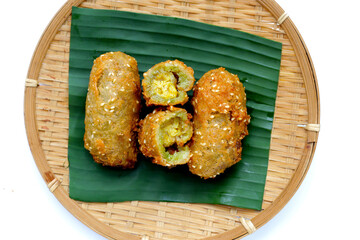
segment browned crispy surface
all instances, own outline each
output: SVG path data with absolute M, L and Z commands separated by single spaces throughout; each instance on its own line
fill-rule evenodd
M 139 118 L 141 91 L 137 63 L 134 58 L 121 52 L 111 52 L 102 55 L 95 60 L 91 71 L 88 92 L 86 101 L 84 147 L 89 150 L 96 162 L 108 166 L 118 166 L 124 168 L 133 168 L 137 159 L 136 134 L 136 130 Z
M 247 114 L 245 89 L 236 75 L 230 73 L 223 68 L 220 68 L 206 72 L 194 87 L 194 96 L 192 100 L 192 104 L 194 108 L 194 133 L 190 147 L 192 155 L 188 165 L 191 172 L 205 179 L 209 178 L 213 178 L 222 173 L 229 167 L 240 161 L 242 148 L 241 140 L 248 134 L 247 127 L 251 117 Z
M 138 138 L 140 150 L 146 157 L 151 158 L 153 163 L 169 167 L 181 164 L 186 164 L 190 157 L 190 152 L 189 148 L 186 144 L 191 138 L 193 132 L 193 128 L 190 119 L 192 118 L 191 114 L 187 113 L 185 109 L 184 109 L 171 106 L 166 109 L 162 108 L 158 108 L 148 115 L 144 119 L 140 121 L 140 129 Z M 173 141 L 166 139 L 171 135 L 168 131 L 162 132 L 175 119 L 179 120 L 180 122 L 176 129 L 171 129 L 171 125 L 169 131 L 175 130 L 180 132 L 179 136 L 175 137 Z M 189 152 L 182 157 L 176 157 L 175 155 L 182 151 L 187 151 Z
M 178 60 L 167 60 L 167 61 L 159 63 L 155 65 L 143 74 L 145 79 L 142 81 L 143 91 L 143 95 L 147 106 L 155 105 L 160 106 L 171 106 L 179 104 L 184 105 L 188 100 L 188 96 L 186 92 L 191 90 L 195 81 L 193 68 L 189 67 L 182 62 Z M 174 82 L 174 88 L 172 89 L 175 93 L 170 95 L 168 94 L 172 92 L 169 88 L 169 84 L 167 87 L 163 85 L 164 91 L 168 93 L 166 97 L 160 95 L 154 90 L 153 86 L 162 83 L 166 82 L 166 78 L 170 82 Z

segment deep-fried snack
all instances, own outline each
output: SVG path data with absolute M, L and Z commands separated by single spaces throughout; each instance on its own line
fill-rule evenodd
M 141 152 L 147 157 L 152 158 L 152 162 L 164 166 L 171 167 L 182 164 L 186 164 L 190 158 L 190 150 L 187 142 L 191 139 L 193 132 L 192 122 L 189 120 L 193 117 L 184 109 L 171 106 L 166 109 L 156 109 L 145 117 L 145 119 L 140 121 L 139 143 Z
M 84 145 L 91 153 L 95 162 L 108 166 L 118 166 L 124 168 L 133 168 L 137 160 L 136 131 L 139 118 L 141 95 L 140 81 L 136 59 L 121 52 L 106 53 L 95 59 L 90 76 L 88 92 L 86 100 L 85 123 Z
M 194 76 L 194 72 L 192 68 L 187 66 L 182 62 L 177 60 L 171 61 L 170 60 L 157 64 L 143 74 L 144 78 L 142 82 L 144 98 L 147 106 L 154 105 L 167 106 L 186 103 L 188 99 L 187 91 L 191 90 L 195 81 Z
M 206 72 L 194 87 L 194 96 L 192 99 L 192 104 L 194 108 L 194 132 L 190 146 L 192 156 L 188 164 L 190 171 L 195 174 L 205 179 L 209 178 L 213 178 L 222 173 L 228 168 L 241 160 L 242 145 L 241 140 L 248 134 L 247 127 L 251 117 L 247 114 L 245 89 L 237 76 L 228 72 L 224 68 L 220 68 Z

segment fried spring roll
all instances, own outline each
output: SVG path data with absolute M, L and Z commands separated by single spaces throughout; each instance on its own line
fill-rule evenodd
M 206 72 L 194 87 L 194 96 L 192 99 L 192 104 L 194 108 L 194 133 L 190 147 L 192 155 L 188 165 L 191 172 L 205 179 L 209 178 L 213 178 L 222 173 L 228 168 L 241 160 L 242 145 L 241 141 L 248 133 L 247 126 L 250 121 L 250 116 L 247 114 L 245 89 L 237 76 L 228 72 L 224 68 L 220 68 Z
M 185 164 L 190 160 L 190 150 L 187 143 L 191 138 L 193 133 L 193 128 L 190 119 L 192 118 L 191 114 L 187 113 L 185 109 L 178 108 L 170 106 L 166 110 L 158 109 L 155 110 L 146 116 L 145 119 L 140 121 L 139 143 L 141 152 L 147 157 L 152 158 L 152 162 L 163 166 L 172 167 L 176 165 Z
M 144 73 L 144 78 L 142 82 L 144 98 L 147 106 L 154 105 L 167 106 L 186 103 L 188 99 L 187 91 L 191 90 L 195 81 L 194 76 L 194 72 L 192 68 L 187 66 L 182 62 L 177 60 L 171 61 L 170 60 L 157 64 L 150 69 Z
M 88 91 L 86 100 L 85 123 L 84 146 L 92 155 L 95 162 L 108 166 L 118 166 L 124 168 L 133 168 L 137 159 L 136 133 L 139 117 L 141 94 L 140 81 L 136 59 L 121 52 L 111 52 L 102 55 L 95 60 L 91 71 Z

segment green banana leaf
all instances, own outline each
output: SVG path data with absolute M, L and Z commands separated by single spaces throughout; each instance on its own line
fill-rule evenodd
M 69 192 L 72 199 L 91 202 L 116 202 L 134 200 L 221 204 L 261 210 L 267 171 L 271 134 L 279 74 L 282 45 L 277 42 L 239 31 L 183 19 L 111 10 L 98 10 L 73 7 L 72 14 L 69 73 L 69 107 L 70 111 L 68 152 L 70 181 Z M 214 179 L 203 180 L 189 172 L 187 166 L 181 166 L 169 169 L 151 163 L 151 161 L 140 154 L 136 168 L 131 170 L 104 167 L 94 162 L 91 156 L 83 146 L 85 101 L 90 73 L 94 59 L 103 53 L 110 51 L 122 51 L 136 58 L 139 68 L 140 76 L 155 64 L 170 59 L 178 59 L 194 69 L 196 79 L 200 78 L 205 72 L 221 66 L 239 76 L 246 89 L 248 111 L 252 118 L 249 127 L 249 134 L 243 141 L 242 161 Z M 143 106 L 142 118 L 147 113 L 147 108 Z M 184 106 L 192 111 L 190 104 Z

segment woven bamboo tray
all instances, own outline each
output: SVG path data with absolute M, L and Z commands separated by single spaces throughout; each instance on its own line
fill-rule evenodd
M 125 1 L 115 0 L 70 0 L 62 7 L 46 29 L 36 49 L 27 74 L 25 93 L 25 121 L 28 139 L 35 161 L 50 190 L 64 206 L 77 218 L 96 232 L 110 239 L 230 239 L 241 238 L 253 232 L 274 217 L 287 203 L 299 187 L 309 167 L 315 150 L 319 129 L 319 97 L 316 77 L 313 65 L 303 40 L 290 18 L 284 12 L 274 0 L 229 0 L 225 1 L 184 0 L 153 0 L 149 1 L 129 0 Z M 68 106 L 68 75 L 71 11 L 72 6 L 101 9 L 115 9 L 160 15 L 174 16 L 236 29 L 271 39 L 283 43 L 281 67 L 272 135 L 267 179 L 262 210 L 258 211 L 218 205 L 135 201 L 116 203 L 90 203 L 71 200 L 68 195 L 69 177 L 67 156 L 68 124 L 69 113 Z

